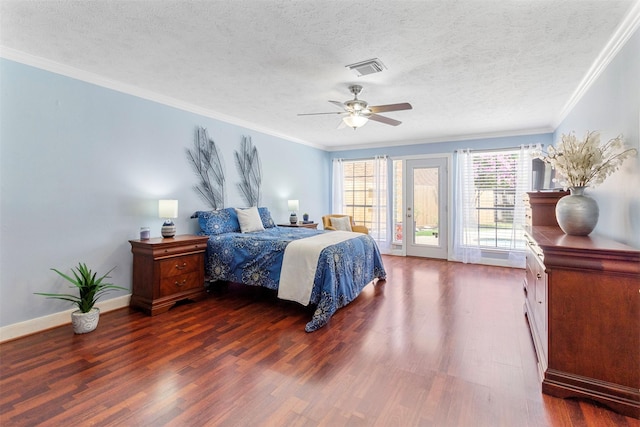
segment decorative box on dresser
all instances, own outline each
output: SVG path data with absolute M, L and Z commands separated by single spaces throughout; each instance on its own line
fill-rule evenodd
M 543 392 L 560 398 L 575 397 L 591 399 L 625 415 L 640 418 L 640 251 L 602 236 L 572 236 L 564 234 L 555 222 L 555 217 L 541 216 L 535 208 L 536 193 L 528 200 L 533 206 L 529 214 L 534 214 L 525 230 L 527 241 L 525 285 L 525 310 L 538 359 Z
M 204 258 L 208 236 L 179 235 L 172 238 L 154 238 L 147 240 L 130 240 L 131 248 L 133 255 L 133 274 L 132 295 L 130 305 L 141 310 L 150 315 L 155 315 L 169 310 L 176 302 L 184 300 L 198 300 L 206 297 L 206 291 L 204 283 Z

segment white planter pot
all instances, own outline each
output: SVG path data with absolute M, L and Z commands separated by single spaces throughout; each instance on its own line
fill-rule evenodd
M 83 313 L 78 310 L 72 312 L 71 317 L 73 329 L 75 334 L 82 334 L 90 332 L 96 329 L 99 319 L 100 310 L 94 307 L 88 313 Z

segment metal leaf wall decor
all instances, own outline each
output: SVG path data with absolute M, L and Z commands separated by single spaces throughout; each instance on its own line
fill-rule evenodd
M 248 206 L 258 206 L 260 200 L 261 180 L 262 182 L 261 171 L 261 167 L 257 149 L 253 145 L 250 137 L 243 136 L 240 152 L 235 151 L 236 166 L 241 179 L 240 183 L 237 184 L 244 199 Z
M 206 128 L 198 127 L 195 134 L 194 145 L 194 150 L 187 149 L 187 157 L 200 180 L 198 184 L 193 187 L 203 200 L 213 209 L 220 209 L 224 207 L 224 191 L 225 179 L 223 167 L 215 142 L 209 138 Z

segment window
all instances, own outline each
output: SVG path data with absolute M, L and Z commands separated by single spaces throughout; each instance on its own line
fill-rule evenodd
M 512 232 L 514 225 L 514 218 L 518 157 L 518 151 L 508 151 L 510 152 L 478 153 L 472 153 L 473 181 L 475 196 L 475 206 L 477 221 L 475 233 L 478 245 L 483 248 L 501 248 L 508 249 L 514 246 Z M 524 249 L 524 244 L 521 240 L 515 242 L 515 246 Z
M 334 160 L 334 192 L 333 196 L 334 204 L 333 209 L 335 213 L 341 213 L 351 215 L 357 225 L 365 225 L 369 230 L 369 234 L 379 242 L 388 242 L 387 207 L 388 203 L 387 178 L 387 156 L 363 160 Z
M 344 214 L 352 215 L 355 222 L 371 228 L 372 224 L 373 190 L 373 184 L 374 178 L 373 174 L 374 170 L 373 160 L 364 160 L 362 161 L 344 161 L 343 166 L 344 173 L 343 178 L 343 187 L 344 191 L 343 200 L 344 203 L 343 210 Z
M 488 252 L 507 254 L 512 266 L 523 266 L 525 245 L 522 227 L 524 223 L 524 207 L 522 202 L 523 192 L 530 190 L 531 166 L 531 159 L 528 146 L 519 149 L 471 152 L 464 150 L 457 153 L 456 205 L 454 235 L 454 257 L 464 262 L 480 262 L 480 258 L 486 258 Z

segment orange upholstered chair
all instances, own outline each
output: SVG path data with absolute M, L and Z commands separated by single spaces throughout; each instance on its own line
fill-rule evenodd
M 352 216 L 348 215 L 340 214 L 330 214 L 322 217 L 323 224 L 324 230 L 336 230 L 337 228 L 332 225 L 331 218 L 348 218 L 348 222 L 351 226 L 352 231 L 361 233 L 365 234 L 369 233 L 367 226 L 355 225 Z

